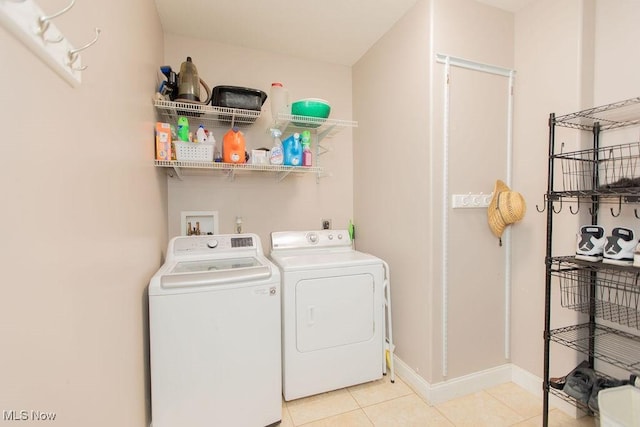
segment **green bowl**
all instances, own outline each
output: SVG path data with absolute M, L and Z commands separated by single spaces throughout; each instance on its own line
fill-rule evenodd
M 293 124 L 297 126 L 313 128 L 318 127 L 324 122 L 324 119 L 328 118 L 330 113 L 331 107 L 327 101 L 315 98 L 310 98 L 306 99 L 302 99 L 291 104 L 291 114 L 294 116 L 300 116 L 309 117 L 315 119 L 323 119 L 321 120 L 313 120 L 302 122 L 293 121 Z

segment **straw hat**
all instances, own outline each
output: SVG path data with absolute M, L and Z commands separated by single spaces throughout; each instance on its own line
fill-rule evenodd
M 494 189 L 492 198 L 488 208 L 488 220 L 489 226 L 494 235 L 500 239 L 500 245 L 502 245 L 501 238 L 505 228 L 509 225 L 518 222 L 524 217 L 526 209 L 526 204 L 524 198 L 520 193 L 510 190 L 508 186 L 501 180 L 497 180 Z

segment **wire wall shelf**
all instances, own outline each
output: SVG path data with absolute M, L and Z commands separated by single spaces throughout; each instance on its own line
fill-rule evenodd
M 272 172 L 276 174 L 279 180 L 281 180 L 291 173 L 296 174 L 303 174 L 314 173 L 319 176 L 324 173 L 324 168 L 316 166 L 289 166 L 281 165 L 241 163 L 237 164 L 218 162 L 179 161 L 178 161 L 155 160 L 155 166 L 160 167 L 173 168 L 180 179 L 183 174 L 183 169 L 218 170 L 226 173 L 228 177 L 233 178 L 236 172 L 249 171 Z
M 358 122 L 349 120 L 344 120 L 327 118 L 327 119 L 305 116 L 294 115 L 286 113 L 278 113 L 277 119 L 273 126 L 284 133 L 293 132 L 299 132 L 303 130 L 311 130 L 318 135 L 319 140 L 332 137 L 345 128 L 351 128 L 358 127 Z
M 640 124 L 640 96 L 622 101 L 592 108 L 569 114 L 555 117 L 552 124 L 558 126 L 584 130 L 593 130 L 597 123 L 601 130 L 606 130 L 620 128 Z
M 176 102 L 164 100 L 155 100 L 154 105 L 161 121 L 173 124 L 177 126 L 178 118 L 184 116 L 211 127 L 225 127 L 234 126 L 243 127 L 251 125 L 260 117 L 262 111 L 246 110 L 182 102 Z

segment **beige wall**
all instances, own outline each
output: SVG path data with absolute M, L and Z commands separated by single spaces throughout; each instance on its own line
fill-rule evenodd
M 428 141 L 429 135 L 429 40 L 430 16 L 427 2 L 420 2 L 364 55 L 353 67 L 354 116 L 360 122 L 354 138 L 354 202 L 357 248 L 381 257 L 390 263 L 394 328 L 394 339 L 399 357 L 426 378 L 430 378 L 431 356 L 429 352 L 432 333 L 432 303 L 428 244 L 432 235 L 429 226 L 429 173 L 430 153 Z
M 148 384 L 145 289 L 149 279 L 161 262 L 161 253 L 166 245 L 166 180 L 154 169 L 151 136 L 154 119 L 150 96 L 153 91 L 156 67 L 162 60 L 162 35 L 153 0 L 104 2 L 78 1 L 71 11 L 54 22 L 76 47 L 92 40 L 95 26 L 103 29 L 99 42 L 81 55 L 88 68 L 83 74 L 81 87 L 72 88 L 1 26 L 0 37 L 2 94 L 0 106 L 3 127 L 2 206 L 0 213 L 0 263 L 2 267 L 0 329 L 3 345 L 0 354 L 0 409 L 56 412 L 55 426 L 141 426 L 147 424 Z M 67 0 L 37 2 L 50 14 L 69 4 Z
M 640 15 L 640 3 L 622 0 L 606 1 L 580 0 L 561 2 L 539 0 L 516 15 L 516 67 L 518 71 L 518 89 L 516 98 L 515 155 L 516 161 L 515 178 L 529 203 L 531 214 L 528 221 L 513 231 L 517 242 L 514 248 L 513 339 L 513 363 L 541 377 L 543 345 L 542 339 L 531 339 L 539 336 L 543 328 L 544 282 L 544 266 L 542 257 L 545 252 L 545 235 L 546 215 L 533 211 L 535 204 L 543 205 L 542 196 L 546 190 L 546 167 L 548 131 L 547 122 L 549 113 L 564 114 L 637 96 L 640 91 L 640 82 L 631 70 L 638 67 L 638 57 L 629 54 L 640 32 L 632 19 Z M 554 216 L 554 231 L 553 250 L 555 255 L 570 254 L 575 250 L 575 233 L 580 224 L 591 221 L 585 209 L 577 216 L 570 215 L 565 208 L 564 213 Z M 567 326 L 581 318 L 573 312 L 560 309 L 558 284 L 554 280 L 552 290 L 552 327 Z M 552 372 L 564 372 L 574 366 L 581 355 L 552 345 Z M 591 135 L 587 132 L 559 130 L 556 140 L 558 144 L 564 142 L 566 151 L 591 144 Z M 599 218 L 609 231 L 613 226 L 630 226 L 636 230 L 637 221 L 631 209 L 625 209 L 620 218 L 613 218 L 606 213 Z M 616 132 L 602 134 L 601 144 L 623 143 L 637 140 L 637 128 L 621 135 Z
M 360 239 L 358 248 L 378 254 L 389 261 L 391 267 L 395 338 L 398 356 L 430 383 L 443 380 L 442 341 L 442 274 L 443 250 L 442 227 L 443 143 L 443 66 L 435 63 L 435 53 L 442 53 L 506 67 L 513 64 L 513 15 L 471 1 L 454 1 L 421 1 L 354 66 L 354 114 L 360 122 L 354 145 L 355 209 Z M 449 210 L 448 245 L 448 336 L 447 378 L 453 378 L 503 364 L 504 316 L 503 275 L 504 253 L 486 225 L 486 210 Z M 462 69 L 452 69 L 451 84 L 449 193 L 490 193 L 497 178 L 505 179 L 508 79 Z
M 536 212 L 536 205 L 544 206 L 543 196 L 547 188 L 548 118 L 551 111 L 563 115 L 592 105 L 592 85 L 587 72 L 583 81 L 582 70 L 588 70 L 594 56 L 588 50 L 582 51 L 583 40 L 592 36 L 594 28 L 590 24 L 588 3 L 580 0 L 557 2 L 540 0 L 516 15 L 516 67 L 518 74 L 515 110 L 514 148 L 514 179 L 529 205 L 528 220 L 514 230 L 513 281 L 513 352 L 512 357 L 513 363 L 541 377 L 543 365 L 544 291 L 545 269 L 544 265 L 546 214 Z M 571 215 L 561 215 L 554 218 L 555 237 L 565 235 L 554 239 L 554 251 L 558 254 L 572 254 L 575 250 L 575 235 L 579 220 Z M 576 322 L 576 315 L 571 312 L 553 311 L 552 327 L 564 326 Z M 557 139 L 575 150 L 580 142 L 579 133 L 561 131 Z M 556 360 L 556 369 L 563 372 L 575 363 L 576 353 L 566 353 L 560 361 Z M 559 292 L 554 285 L 552 299 L 559 302 Z
M 275 175 L 260 172 L 238 173 L 232 182 L 221 172 L 210 172 L 185 177 L 183 181 L 168 177 L 169 199 L 169 237 L 180 234 L 181 211 L 218 210 L 220 217 L 219 227 L 221 233 L 233 233 L 236 216 L 243 217 L 243 231 L 256 233 L 261 237 L 265 253 L 269 248 L 270 231 L 320 229 L 322 219 L 332 219 L 333 228 L 346 228 L 352 216 L 353 205 L 352 144 L 352 128 L 345 128 L 334 137 L 324 139 L 322 143 L 329 151 L 318 158 L 314 154 L 314 163 L 322 166 L 329 175 L 317 181 L 315 174 L 289 176 L 280 182 Z M 287 56 L 173 35 L 165 35 L 165 61 L 177 70 L 188 55 L 192 57 L 200 76 L 209 86 L 228 85 L 255 88 L 269 93 L 271 82 L 281 81 L 289 91 L 291 101 L 306 98 L 321 98 L 331 102 L 331 118 L 351 121 L 351 71 L 350 67 L 298 59 Z M 270 101 L 268 97 L 260 117 L 250 128 L 244 128 L 248 149 L 274 146 L 268 131 L 271 124 Z M 213 129 L 219 144 L 229 126 Z
M 637 30 L 630 17 L 638 16 L 638 2 L 580 0 L 561 2 L 538 0 L 514 15 L 464 0 L 449 2 L 421 1 L 354 66 L 354 115 L 361 122 L 354 140 L 354 210 L 359 229 L 359 249 L 379 254 L 391 263 L 397 355 L 431 384 L 510 362 L 536 375 L 542 376 L 544 293 L 545 214 L 538 213 L 535 205 L 542 205 L 547 179 L 548 130 L 547 121 L 550 111 L 561 114 L 638 95 L 638 81 L 629 70 L 637 69 L 637 59 L 628 53 Z M 516 70 L 514 119 L 513 188 L 524 195 L 529 205 L 525 220 L 512 228 L 513 253 L 509 360 L 504 353 L 504 250 L 497 247 L 485 224 L 484 212 L 449 210 L 449 253 L 466 254 L 466 259 L 449 259 L 448 376 L 442 377 L 442 293 L 442 152 L 443 88 L 442 66 L 431 61 L 435 53 L 444 53 Z M 505 84 L 493 77 L 453 68 L 451 76 L 449 193 L 490 192 L 496 178 L 506 177 L 503 124 Z M 575 232 L 580 223 L 588 220 L 585 212 L 575 216 L 565 214 L 555 217 L 554 254 L 574 252 Z M 559 292 L 554 284 L 552 327 L 564 326 L 581 320 L 575 312 L 558 310 Z M 589 145 L 591 136 L 559 129 L 556 139 L 566 144 L 565 151 Z M 560 373 L 575 365 L 579 354 L 555 348 L 554 369 Z M 373 102 L 381 89 L 391 89 L 386 104 Z M 623 213 L 620 221 L 632 224 L 632 211 Z M 473 242 L 474 251 L 470 255 L 464 237 Z M 620 142 L 620 138 L 605 137 L 605 141 Z

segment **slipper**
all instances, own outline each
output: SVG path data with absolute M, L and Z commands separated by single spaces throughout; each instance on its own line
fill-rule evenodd
M 555 389 L 562 390 L 566 384 L 566 380 L 567 376 L 571 374 L 571 373 L 561 377 L 554 377 L 549 379 L 549 386 Z M 587 368 L 589 367 L 589 363 L 585 360 L 580 363 L 574 370 L 580 368 Z
M 576 368 L 567 376 L 565 385 L 563 390 L 566 394 L 587 405 L 594 385 L 596 381 L 596 375 L 594 370 L 590 368 Z

